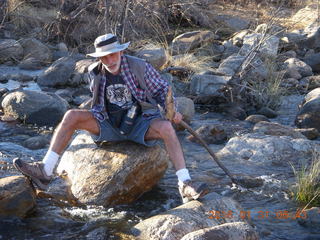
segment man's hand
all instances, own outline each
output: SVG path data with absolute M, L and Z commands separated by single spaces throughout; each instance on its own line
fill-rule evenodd
M 179 124 L 182 120 L 183 117 L 181 113 L 177 112 L 175 112 L 175 117 L 174 115 L 173 121 L 175 124 Z

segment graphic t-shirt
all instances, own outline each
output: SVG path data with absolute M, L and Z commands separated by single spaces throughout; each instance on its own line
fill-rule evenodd
M 128 109 L 130 109 L 133 104 L 134 100 L 131 93 L 129 89 L 122 78 L 120 74 L 116 75 L 111 74 L 107 71 L 106 76 L 107 79 L 105 89 L 106 104 L 105 105 L 109 113 L 110 119 L 113 126 L 118 128 L 120 126 L 122 119 L 126 114 Z

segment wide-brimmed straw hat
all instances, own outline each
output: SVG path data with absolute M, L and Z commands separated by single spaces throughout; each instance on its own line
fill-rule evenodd
M 96 57 L 100 57 L 105 56 L 109 54 L 121 51 L 129 47 L 130 42 L 129 42 L 122 44 L 119 43 L 116 36 L 112 34 L 109 33 L 109 34 L 102 35 L 96 38 L 94 44 L 95 48 L 95 52 L 94 53 L 86 54 L 89 56 Z

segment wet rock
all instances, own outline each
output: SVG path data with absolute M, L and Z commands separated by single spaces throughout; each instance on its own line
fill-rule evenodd
M 269 120 L 266 116 L 257 114 L 255 115 L 251 115 L 246 118 L 245 121 L 252 123 L 254 123 L 254 124 L 262 121 L 269 122 Z
M 227 135 L 223 126 L 217 125 L 211 126 L 213 125 L 207 125 L 199 128 L 195 131 L 207 144 L 220 144 L 224 143 L 227 139 Z M 187 137 L 187 139 L 193 142 L 197 142 L 200 143 L 200 142 L 197 138 L 192 135 L 191 135 Z
M 215 193 L 207 194 L 201 201 L 192 201 L 165 212 L 159 215 L 154 216 L 143 221 L 134 226 L 131 230 L 136 239 L 143 240 L 173 240 L 180 239 L 187 234 L 201 229 L 211 227 L 230 222 L 237 222 L 241 221 L 237 213 L 240 211 L 240 206 L 233 200 L 231 198 L 223 197 Z M 215 217 L 214 211 L 225 212 L 231 213 L 230 218 Z
M 293 71 L 297 71 L 302 77 L 312 76 L 313 74 L 311 67 L 304 62 L 296 58 L 288 58 L 284 63 L 284 67 L 288 69 Z
M 20 82 L 24 82 L 33 81 L 34 79 L 34 77 L 32 76 L 21 73 L 17 74 L 12 74 L 8 76 L 9 78 L 9 79 Z
M 297 115 L 295 120 L 295 124 L 300 128 L 316 128 L 319 132 L 320 130 L 320 88 L 316 88 L 307 94 Z
M 188 52 L 196 48 L 201 46 L 202 44 L 206 43 L 215 39 L 215 36 L 213 32 L 209 31 L 196 31 L 192 32 L 188 32 L 180 35 L 175 38 L 172 42 L 171 50 L 173 55 L 189 53 Z
M 74 196 L 78 199 L 80 203 L 109 206 L 112 205 L 128 203 L 134 201 L 143 193 L 150 190 L 159 180 L 163 175 L 167 167 L 168 159 L 165 151 L 158 146 L 148 148 L 131 142 L 125 142 L 114 144 L 107 144 L 98 148 L 88 133 L 80 133 L 72 142 L 70 146 L 63 155 L 57 170 L 60 174 L 64 169 L 72 183 L 71 190 Z
M 232 223 L 228 223 L 222 224 L 221 225 L 209 228 L 202 229 L 188 234 L 184 236 L 181 240 L 206 240 L 210 239 L 221 240 L 259 240 L 259 237 L 256 231 L 249 225 L 245 223 L 241 222 L 236 222 Z
M 194 95 L 214 94 L 224 86 L 227 84 L 230 77 L 221 76 L 213 75 L 196 75 L 198 74 L 192 76 L 190 87 L 190 93 Z
M 0 217 L 11 217 L 13 216 L 24 217 L 34 208 L 36 203 L 35 200 L 35 195 L 30 185 L 29 181 L 25 177 L 21 176 L 12 176 L 10 177 L 0 178 Z
M 146 60 L 155 68 L 159 70 L 159 69 L 167 63 L 168 59 L 167 55 L 164 48 L 160 48 L 152 45 L 146 45 L 144 49 L 137 52 L 136 55 L 138 57 Z
M 90 232 L 86 235 L 86 239 L 88 239 L 103 240 L 110 239 L 110 236 L 107 229 L 104 227 L 100 227 Z
M 261 122 L 256 123 L 253 129 L 253 132 L 255 132 L 268 135 L 277 136 L 289 136 L 293 138 L 304 138 L 306 137 L 302 134 L 296 131 L 292 128 L 291 127 L 282 125 L 277 123 L 261 121 Z
M 320 229 L 320 208 L 318 207 L 313 207 L 313 208 L 306 210 L 306 215 L 305 219 L 303 218 L 298 218 L 298 223 L 305 227 L 311 228 L 315 228 Z
M 14 119 L 23 121 L 25 123 L 36 124 L 40 126 L 54 126 L 60 122 L 64 114 L 68 108 L 68 103 L 64 100 L 55 94 L 51 93 L 47 93 L 27 90 L 20 90 L 18 91 L 12 92 L 6 95 L 2 102 L 2 107 L 4 111 L 5 116 L 13 117 Z
M 13 61 L 20 61 L 23 57 L 23 49 L 20 43 L 17 41 L 13 39 L 3 39 L 1 40 L 0 41 L 0 63 L 4 63 L 13 59 L 15 60 Z
M 177 111 L 183 115 L 183 116 L 184 121 L 190 122 L 193 117 L 195 113 L 195 108 L 194 103 L 190 98 L 184 97 L 177 97 L 176 100 Z
M 0 88 L 0 98 L 5 95 L 5 94 L 9 92 L 10 91 L 6 88 Z M 0 104 L 1 106 L 1 101 Z
M 39 62 L 42 65 L 48 65 L 52 60 L 52 54 L 49 48 L 38 40 L 33 38 L 29 38 L 27 39 L 23 39 L 21 42 L 21 44 L 24 50 L 24 54 L 25 58 L 32 58 Z
M 317 129 L 313 128 L 305 128 L 301 129 L 295 129 L 293 130 L 302 134 L 308 138 L 309 140 L 313 140 L 319 137 L 320 135 L 319 136 L 319 131 Z
M 43 136 L 36 136 L 34 137 L 28 138 L 27 140 L 23 142 L 23 146 L 29 149 L 33 149 L 32 150 L 45 148 L 49 143 L 50 142 L 49 139 Z
M 71 76 L 74 71 L 75 65 L 76 64 L 75 60 L 71 58 L 64 57 L 56 61 L 45 71 L 38 78 L 37 82 L 40 86 L 47 87 L 54 87 L 67 85 L 69 80 Z
M 263 108 L 259 109 L 258 114 L 260 114 L 265 116 L 269 118 L 273 118 L 277 117 L 278 114 L 276 114 L 278 113 L 268 107 L 261 107 Z

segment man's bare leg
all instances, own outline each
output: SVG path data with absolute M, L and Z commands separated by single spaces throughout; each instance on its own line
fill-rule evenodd
M 191 200 L 200 198 L 205 195 L 208 191 L 208 186 L 204 183 L 196 183 L 192 182 L 190 177 L 189 172 L 186 168 L 185 160 L 184 158 L 182 149 L 178 138 L 172 125 L 169 121 L 157 119 L 151 123 L 149 128 L 145 136 L 145 140 L 162 139 L 164 142 L 170 158 L 176 170 L 176 174 L 178 178 L 179 191 L 182 198 L 183 204 Z
M 100 130 L 97 121 L 93 116 L 91 112 L 87 110 L 74 109 L 66 112 L 61 122 L 56 129 L 50 144 L 49 151 L 53 151 L 60 155 L 68 144 L 73 134 L 77 130 L 85 130 L 95 135 L 98 135 Z
M 158 119 L 154 119 L 151 123 L 149 128 L 145 136 L 146 141 L 147 140 L 162 139 L 164 142 L 171 161 L 177 171 L 186 167 L 183 153 L 180 142 L 172 125 L 169 121 Z

